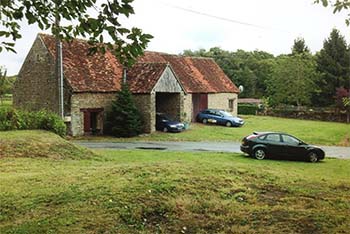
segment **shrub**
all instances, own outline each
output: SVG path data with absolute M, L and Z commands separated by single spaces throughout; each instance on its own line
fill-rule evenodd
M 256 115 L 256 113 L 259 109 L 259 107 L 255 105 L 247 104 L 238 104 L 238 114 L 249 115 Z
M 5 108 L 0 110 L 0 130 L 17 130 L 36 129 L 40 129 L 50 131 L 63 137 L 66 133 L 66 127 L 64 122 L 59 116 L 54 113 L 47 111 L 30 112 L 26 111 L 22 111 L 16 110 L 12 108 Z

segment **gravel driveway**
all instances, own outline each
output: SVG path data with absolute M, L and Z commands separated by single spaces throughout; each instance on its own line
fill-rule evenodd
M 147 149 L 154 150 L 177 151 L 183 151 L 198 152 L 202 151 L 217 152 L 226 152 L 241 153 L 240 148 L 240 142 L 168 142 L 164 141 L 154 142 L 98 142 L 78 141 L 74 141 L 76 144 L 90 148 L 122 149 Z M 330 157 L 346 159 L 350 159 L 350 147 L 324 146 L 320 146 L 326 152 L 326 157 Z

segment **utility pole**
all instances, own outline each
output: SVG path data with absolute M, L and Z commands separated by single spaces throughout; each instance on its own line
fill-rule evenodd
M 55 21 L 56 33 L 55 37 L 56 43 L 56 65 L 55 63 L 56 71 L 56 75 L 58 91 L 58 114 L 62 117 L 60 118 L 64 119 L 64 107 L 63 86 L 63 69 L 62 48 L 62 43 L 58 35 L 58 30 L 60 26 L 60 19 L 58 11 L 58 0 L 56 0 L 56 8 Z

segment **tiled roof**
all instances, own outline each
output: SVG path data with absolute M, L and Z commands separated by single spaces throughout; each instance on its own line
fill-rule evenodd
M 213 59 L 207 58 L 188 57 L 155 52 L 147 52 L 137 60 L 139 61 L 128 72 L 129 85 L 133 93 L 146 93 L 151 91 L 165 68 L 166 64 L 170 65 L 187 93 L 218 93 L 222 92 L 239 93 L 238 89 L 228 77 L 224 73 L 221 68 L 217 65 Z M 104 54 L 87 55 L 87 51 L 89 46 L 86 41 L 77 39 L 72 41 L 72 43 L 63 42 L 63 53 L 64 75 L 75 92 L 109 92 L 119 90 L 122 79 L 123 72 L 123 68 L 114 56 L 108 51 Z M 55 41 L 52 35 L 39 34 L 44 43 L 53 57 L 55 53 Z
M 138 61 L 143 62 L 156 62 L 169 63 L 184 87 L 186 92 L 191 93 L 216 93 L 225 92 L 238 93 L 239 91 L 235 85 L 225 74 L 222 70 L 216 63 L 213 59 L 209 58 L 185 57 L 187 56 L 173 55 L 156 52 L 150 52 L 146 51 L 144 55 L 140 57 Z
M 100 54 L 88 55 L 87 53 L 89 46 L 86 41 L 77 39 L 72 41 L 71 43 L 63 42 L 63 50 L 62 48 L 64 71 L 64 75 L 74 92 L 110 92 L 119 90 L 123 73 L 123 69 L 114 56 L 109 51 L 104 54 Z M 38 34 L 53 57 L 55 54 L 55 40 L 53 36 L 42 34 Z
M 167 66 L 167 64 L 163 63 L 136 63 L 127 73 L 127 82 L 132 93 L 150 93 L 154 87 L 164 71 Z

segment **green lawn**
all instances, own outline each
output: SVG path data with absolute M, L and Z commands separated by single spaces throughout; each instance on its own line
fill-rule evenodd
M 345 233 L 349 231 L 350 219 L 350 160 L 327 159 L 322 163 L 313 164 L 300 162 L 276 161 L 258 161 L 239 154 L 160 152 L 151 151 L 99 151 L 96 158 L 73 160 L 57 160 L 38 158 L 0 158 L 0 233 L 162 233 Z
M 99 141 L 128 141 L 133 140 L 158 141 L 240 141 L 245 136 L 250 134 L 254 131 L 275 131 L 286 132 L 296 136 L 308 143 L 323 145 L 331 145 L 350 146 L 350 124 L 315 121 L 301 120 L 261 116 L 243 116 L 246 123 L 243 127 L 237 128 L 229 128 L 221 126 L 211 125 L 207 125 L 192 123 L 189 129 L 181 133 L 176 134 L 157 132 L 139 137 L 125 139 L 121 139 L 110 137 L 89 137 L 73 138 L 75 139 Z

